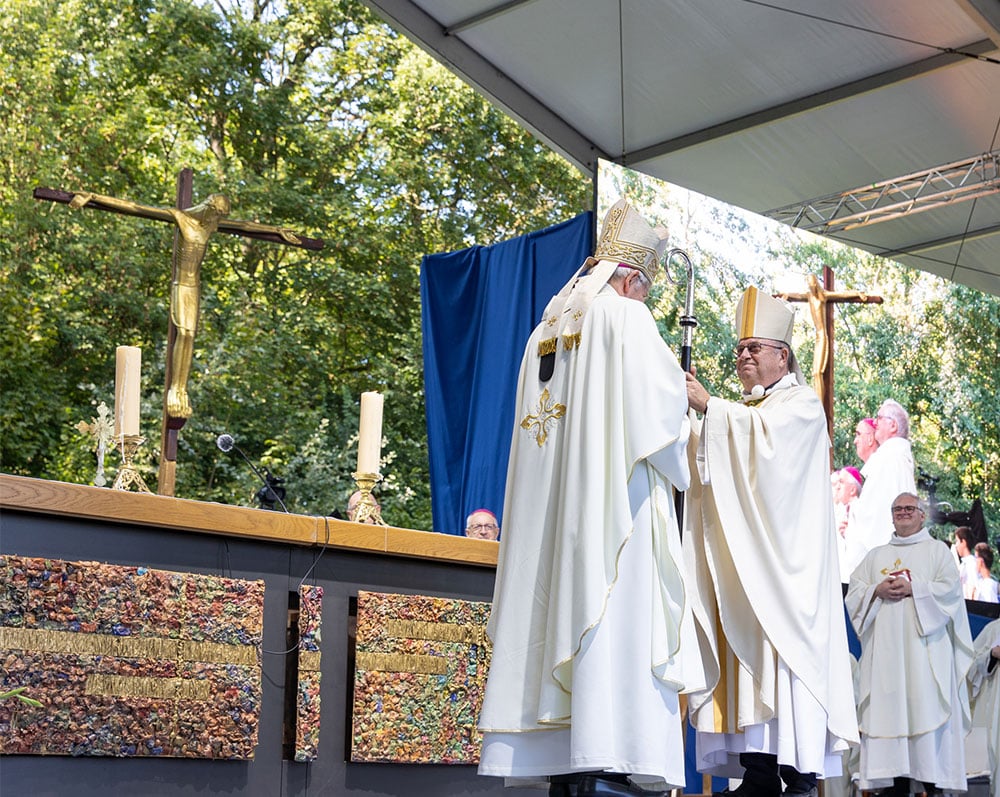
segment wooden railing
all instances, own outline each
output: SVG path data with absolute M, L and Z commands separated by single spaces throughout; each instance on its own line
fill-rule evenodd
M 326 517 L 298 515 L 234 506 L 0 474 L 0 509 L 78 518 L 109 523 L 119 523 L 198 533 L 216 534 L 310 546 L 326 545 L 334 548 L 490 567 L 496 567 L 498 543 L 492 541 L 473 539 L 455 535 L 362 524 Z

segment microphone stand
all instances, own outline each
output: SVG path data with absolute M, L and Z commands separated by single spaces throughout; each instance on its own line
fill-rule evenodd
M 236 445 L 231 435 L 225 434 L 218 437 L 216 442 L 219 449 L 226 453 L 234 449 L 240 454 L 257 477 L 263 482 L 264 486 L 255 495 L 262 508 L 273 510 L 276 501 L 285 513 L 290 513 L 282 499 L 286 493 L 285 488 L 279 486 L 283 480 L 274 476 L 265 468 L 266 476 L 261 473 L 240 447 Z M 269 502 L 270 506 L 266 506 Z

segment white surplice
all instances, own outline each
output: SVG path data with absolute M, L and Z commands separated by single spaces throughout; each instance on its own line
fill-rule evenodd
M 600 770 L 633 774 L 637 780 L 664 780 L 672 786 L 685 781 L 678 691 L 701 682 L 696 654 L 693 671 L 681 658 L 696 648 L 681 639 L 694 633 L 686 598 L 672 487 L 685 488 L 689 480 L 686 451 L 689 428 L 684 377 L 676 359 L 661 339 L 647 307 L 604 286 L 586 313 L 577 350 L 560 341 L 551 380 L 540 381 L 538 342 L 552 333 L 543 321 L 530 338 L 521 365 L 493 607 L 487 631 L 494 647 L 480 722 L 484 735 L 480 774 L 522 777 Z
M 966 675 L 972 662 L 973 646 L 959 580 L 949 548 L 924 529 L 908 537 L 893 536 L 890 543 L 871 550 L 853 574 L 845 601 L 862 646 L 859 677 L 858 714 L 862 737 L 860 785 L 864 790 L 890 786 L 894 777 L 910 777 L 949 791 L 966 789 L 964 738 L 969 728 L 970 715 Z M 909 570 L 913 595 L 898 601 L 885 601 L 875 596 L 875 588 L 893 571 Z
M 863 558 L 866 553 L 876 547 L 888 543 L 894 532 L 891 511 L 892 501 L 903 492 L 916 494 L 914 463 L 910 440 L 894 436 L 882 443 L 870 457 L 861 470 L 864 482 L 860 495 L 853 505 L 845 545 L 849 556 L 844 568 L 849 575 Z
M 1000 646 L 1000 618 L 986 625 L 975 639 L 974 662 L 968 673 L 971 701 L 973 728 L 984 728 L 987 738 L 987 747 L 990 770 L 991 797 L 1000 797 L 1000 661 L 991 658 L 992 647 Z
M 841 754 L 858 740 L 852 693 L 852 678 L 840 586 L 829 468 L 829 441 L 824 411 L 816 394 L 788 374 L 760 400 L 739 403 L 711 397 L 701 426 L 692 431 L 692 447 L 697 442 L 698 478 L 692 479 L 684 541 L 686 562 L 696 575 L 697 593 L 694 609 L 701 641 L 709 689 L 690 696 L 691 720 L 697 730 L 698 770 L 728 777 L 740 777 L 739 752 L 767 752 L 800 771 L 832 776 L 840 773 Z

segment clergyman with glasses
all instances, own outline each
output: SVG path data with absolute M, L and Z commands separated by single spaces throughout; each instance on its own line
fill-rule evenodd
M 926 509 L 913 492 L 901 492 L 892 500 L 890 513 L 895 532 L 888 543 L 872 549 L 852 574 L 845 602 L 863 649 L 859 663 L 858 717 L 861 731 L 860 790 L 884 789 L 883 797 L 908 797 L 914 791 L 933 794 L 967 791 L 964 739 L 971 723 L 966 677 L 973 660 L 974 650 L 959 577 L 949 547 L 931 536 L 925 525 Z
M 860 562 L 866 552 L 889 541 L 894 531 L 889 510 L 892 497 L 902 492 L 916 493 L 913 456 L 909 434 L 909 417 L 905 409 L 894 399 L 885 399 L 880 406 L 875 419 L 875 438 L 879 445 L 861 469 L 865 486 L 863 492 L 852 508 L 852 533 L 856 557 L 846 564 L 850 573 Z
M 694 457 L 684 533 L 685 559 L 696 580 L 695 616 L 704 644 L 702 657 L 710 677 L 708 690 L 689 695 L 690 715 L 697 734 L 697 765 L 701 772 L 743 780 L 733 793 L 741 797 L 774 797 L 783 791 L 785 795 L 817 795 L 817 778 L 840 776 L 842 752 L 859 743 L 853 701 L 843 697 L 853 692 L 836 545 L 837 534 L 829 473 L 830 443 L 823 403 L 806 383 L 790 346 L 795 313 L 788 305 L 751 287 L 743 295 L 736 309 L 737 346 L 733 355 L 743 397 L 735 402 L 710 394 L 692 372 L 686 376 L 689 407 L 705 417 L 693 423 L 688 455 Z
M 468 515 L 465 530 L 465 536 L 471 538 L 497 541 L 500 531 L 496 516 L 490 510 L 484 509 L 477 509 Z

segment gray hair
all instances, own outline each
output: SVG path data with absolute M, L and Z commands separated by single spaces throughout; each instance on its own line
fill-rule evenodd
M 652 284 L 646 275 L 641 270 L 631 267 L 623 265 L 619 265 L 612 274 L 607 282 L 623 282 L 631 274 L 637 274 L 642 288 L 650 289 Z
M 891 399 L 887 399 L 880 405 L 878 413 L 886 416 L 893 420 L 897 427 L 897 433 L 899 437 L 908 438 L 909 432 L 909 419 L 908 414 L 904 408 L 897 402 Z

